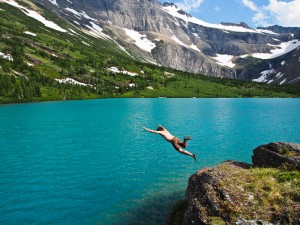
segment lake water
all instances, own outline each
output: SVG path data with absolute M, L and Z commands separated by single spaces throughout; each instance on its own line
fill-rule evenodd
M 0 224 L 68 224 L 106 225 L 113 224 L 165 224 L 169 209 L 176 200 L 183 198 L 189 176 L 204 166 L 212 166 L 229 159 L 251 162 L 252 150 L 259 145 L 279 141 L 300 143 L 300 99 L 105 99 L 97 100 L 0 105 Z M 196 154 L 199 159 L 195 162 L 191 157 L 180 154 L 158 135 L 143 131 L 143 126 L 155 129 L 159 123 L 180 138 L 189 134 L 192 138 L 187 149 Z

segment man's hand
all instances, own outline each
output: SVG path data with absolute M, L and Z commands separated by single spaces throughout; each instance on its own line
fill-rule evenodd
M 143 127 L 143 129 L 149 132 L 153 133 L 160 134 L 160 131 L 152 130 L 145 127 Z

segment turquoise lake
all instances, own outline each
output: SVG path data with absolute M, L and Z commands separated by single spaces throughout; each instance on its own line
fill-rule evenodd
M 300 142 L 300 99 L 104 99 L 96 100 L 0 105 L 0 224 L 30 225 L 35 224 L 72 224 L 95 225 L 126 224 L 130 225 L 147 224 L 165 224 L 170 207 L 179 199 L 183 198 L 189 176 L 204 166 L 213 166 L 228 159 L 251 162 L 252 150 L 259 145 L 271 142 Z M 144 131 L 143 126 L 155 129 L 159 123 L 164 126 L 172 133 L 180 138 L 187 135 L 193 137 L 186 149 L 198 155 L 196 163 L 191 157 L 177 153 L 170 144 L 157 135 Z

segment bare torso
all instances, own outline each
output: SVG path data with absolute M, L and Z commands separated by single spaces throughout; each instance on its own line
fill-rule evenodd
M 161 133 L 159 133 L 165 140 L 170 142 L 174 137 L 173 135 L 166 130 L 165 129 L 159 132 Z

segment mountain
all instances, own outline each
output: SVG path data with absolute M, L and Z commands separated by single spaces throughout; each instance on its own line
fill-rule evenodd
M 216 55 L 214 51 L 221 43 L 209 42 L 208 34 L 215 33 L 216 39 L 221 32 L 226 33 L 235 30 L 242 31 L 237 35 L 242 35 L 244 31 L 254 30 L 242 23 L 238 24 L 223 23 L 214 27 L 195 25 L 195 29 L 207 29 L 207 34 L 196 33 L 192 34 L 193 42 L 187 42 L 188 36 L 180 21 L 170 14 L 167 9 L 176 9 L 175 5 L 166 3 L 162 5 L 155 1 L 87 1 L 58 1 L 0 0 L 0 103 L 34 101 L 78 99 L 113 97 L 264 97 L 296 97 L 300 95 L 299 83 L 291 84 L 288 80 L 280 85 L 245 81 L 230 78 L 238 78 L 238 69 L 249 67 L 242 71 L 246 81 L 253 79 L 246 72 L 256 68 L 260 62 L 263 67 L 267 63 L 262 59 L 236 57 L 235 61 L 244 60 L 234 67 L 231 62 L 224 66 L 217 63 L 217 59 L 228 58 L 223 54 Z M 181 10 L 175 12 L 191 20 L 197 20 Z M 275 58 L 280 66 L 284 60 Z M 280 31 L 282 37 L 287 36 L 284 31 Z M 230 30 L 225 32 L 220 30 L 220 27 Z M 275 60 L 271 66 L 277 66 Z M 208 39 L 204 40 L 205 34 Z
M 68 0 L 33 0 L 39 5 L 48 9 L 77 26 L 92 31 L 96 29 L 100 29 L 111 38 L 119 42 L 125 49 L 129 49 L 134 55 L 142 60 L 177 69 L 211 76 L 243 79 L 269 83 L 284 84 L 300 82 L 299 62 L 300 28 L 286 28 L 278 26 L 254 29 L 243 23 L 230 23 L 212 24 L 199 20 L 180 9 L 172 3 L 161 4 L 156 0 L 105 0 L 101 1 L 85 0 L 72 1 Z

